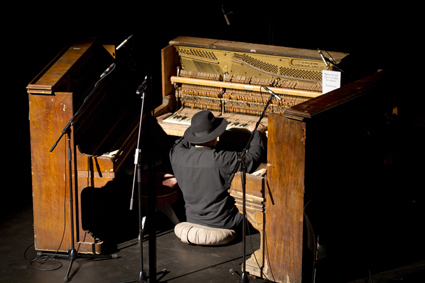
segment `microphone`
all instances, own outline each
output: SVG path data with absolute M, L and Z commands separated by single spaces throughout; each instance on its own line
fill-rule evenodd
M 147 76 L 145 76 L 145 78 L 143 82 L 141 83 L 143 84 L 140 84 L 136 92 L 137 95 L 139 95 L 144 91 L 146 90 L 147 86 Z
M 229 14 L 233 12 L 226 13 L 224 7 L 224 5 L 222 5 L 222 12 L 226 21 L 227 25 L 230 25 L 230 22 L 227 16 L 227 14 Z
M 100 76 L 100 78 L 103 78 L 105 76 L 114 69 L 116 64 L 114 63 L 112 63 Z
M 276 94 L 266 87 L 264 86 L 260 86 L 263 88 L 273 96 L 274 96 L 276 99 L 281 100 L 283 99 Z
M 329 66 L 327 61 L 319 48 L 318 47 L 318 51 L 326 67 L 328 67 Z
M 117 50 L 118 50 L 124 46 L 127 42 L 128 40 L 132 38 L 133 35 L 131 35 L 121 43 L 116 49 Z

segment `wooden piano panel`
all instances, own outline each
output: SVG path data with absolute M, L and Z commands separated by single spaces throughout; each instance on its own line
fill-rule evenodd
M 72 97 L 71 93 L 59 93 L 55 95 L 29 95 L 30 111 L 30 126 L 32 173 L 34 224 L 34 241 L 35 249 L 39 250 L 56 251 L 59 247 L 61 239 L 58 235 L 62 234 L 64 228 L 63 219 L 70 219 L 69 201 L 68 166 L 63 158 L 67 147 L 65 144 L 66 137 L 59 143 L 55 150 L 51 153 L 49 151 L 58 138 L 58 129 L 64 128 L 73 112 L 72 107 Z M 69 222 L 68 220 L 67 231 L 69 232 L 64 234 L 64 244 L 60 250 L 62 251 L 66 249 L 66 243 L 70 243 Z
M 276 282 L 285 282 L 281 278 L 289 278 L 291 283 L 293 278 L 301 278 L 302 272 L 303 234 L 304 181 L 305 147 L 305 124 L 296 122 L 279 115 L 269 115 L 269 136 L 267 146 L 267 173 L 265 178 L 247 174 L 246 192 L 247 206 L 247 219 L 261 233 L 260 248 L 247 261 L 247 271 L 252 275 L 264 278 Z M 242 192 L 240 174 L 236 174 L 229 193 L 235 198 L 238 209 L 242 212 Z
M 278 282 L 285 281 L 282 279 L 288 278 L 290 282 L 301 282 L 302 270 L 303 230 L 304 187 L 305 141 L 305 125 L 302 123 L 296 123 L 279 115 L 270 115 L 269 120 L 268 163 L 267 180 L 268 188 L 266 214 L 266 230 L 265 240 L 267 247 L 266 253 L 269 260 L 269 264 L 266 275 L 269 279 Z

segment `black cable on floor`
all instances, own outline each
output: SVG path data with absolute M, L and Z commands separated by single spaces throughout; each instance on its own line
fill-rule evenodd
M 34 246 L 34 243 L 33 243 L 27 247 L 24 253 L 24 257 L 25 259 L 31 267 L 37 270 L 42 271 L 54 271 L 60 269 L 63 265 L 62 263 L 55 258 L 54 259 L 54 255 L 49 256 L 45 255 L 37 256 L 34 258 L 30 260 L 27 259 L 26 254 L 28 250 L 31 246 Z M 39 264 L 42 265 L 44 264 L 53 262 L 59 264 L 59 266 L 55 268 L 46 269 L 33 266 L 33 263 L 38 260 L 39 259 L 40 259 Z

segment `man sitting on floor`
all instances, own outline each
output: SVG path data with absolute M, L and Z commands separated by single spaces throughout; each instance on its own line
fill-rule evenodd
M 191 121 L 191 125 L 185 132 L 183 138 L 178 140 L 170 151 L 170 158 L 173 171 L 183 195 L 185 203 L 187 222 L 214 228 L 231 229 L 237 231 L 241 231 L 243 219 L 243 215 L 238 211 L 233 198 L 229 195 L 230 179 L 241 153 L 216 149 L 217 139 L 226 129 L 227 123 L 225 119 L 216 117 L 207 109 L 194 115 Z M 252 172 L 259 166 L 264 149 L 261 135 L 267 128 L 260 124 L 254 134 L 245 160 L 247 172 Z M 254 126 L 248 130 L 254 130 Z

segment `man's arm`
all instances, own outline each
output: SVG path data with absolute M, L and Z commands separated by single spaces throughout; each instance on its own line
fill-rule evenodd
M 247 167 L 247 172 L 251 173 L 252 172 L 260 165 L 262 155 L 265 153 L 265 149 L 263 143 L 262 134 L 267 130 L 267 126 L 263 125 L 264 124 L 259 124 L 256 131 L 254 131 L 253 135 L 248 152 L 246 156 L 245 163 Z M 254 130 L 255 126 L 256 125 L 251 125 L 248 129 L 252 131 Z

